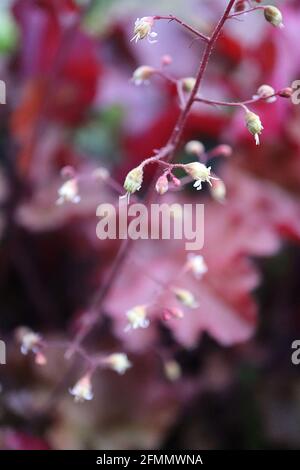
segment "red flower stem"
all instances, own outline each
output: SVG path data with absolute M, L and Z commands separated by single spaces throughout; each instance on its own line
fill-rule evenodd
M 169 82 L 175 85 L 177 85 L 177 81 L 178 82 L 175 78 L 171 77 L 163 71 L 158 69 L 155 69 L 153 72 L 153 74 L 157 75 Z
M 166 157 L 167 163 L 169 163 L 179 146 L 185 125 L 207 68 L 210 57 L 217 40 L 235 2 L 235 0 L 229 0 L 228 4 L 221 18 L 213 31 L 212 36 L 208 39 L 199 68 L 196 79 L 195 85 L 184 108 L 181 113 L 175 126 L 171 136 L 166 146 L 161 149 L 155 156 L 148 159 L 152 163 Z M 122 242 L 119 250 L 111 268 L 99 291 L 96 294 L 91 304 L 91 316 L 89 320 L 83 328 L 78 333 L 71 344 L 70 348 L 66 354 L 69 359 L 93 328 L 98 321 L 99 317 L 99 312 L 103 302 L 111 290 L 118 277 L 130 251 L 132 239 L 127 239 Z M 144 203 L 148 205 L 152 202 L 153 196 L 153 191 L 148 193 Z M 179 22 L 175 17 L 154 17 L 154 19 L 169 19 Z
M 199 68 L 196 79 L 195 85 L 190 95 L 185 107 L 182 112 L 176 124 L 168 144 L 173 145 L 173 152 L 169 156 L 169 162 L 172 157 L 174 153 L 177 149 L 180 143 L 181 138 L 188 116 L 190 112 L 201 83 L 208 65 L 209 60 L 214 47 L 217 41 L 221 31 L 224 25 L 230 14 L 230 12 L 236 0 L 230 0 L 219 22 L 215 28 L 205 48 L 204 52 Z
M 183 89 L 183 85 L 181 80 L 178 80 L 177 83 L 177 92 L 179 100 L 179 103 L 181 111 L 183 110 L 186 104 L 186 101 Z
M 267 97 L 265 97 L 255 98 L 240 102 L 232 102 L 218 101 L 206 99 L 198 97 L 195 97 L 195 101 L 210 105 L 218 106 L 233 107 L 245 107 L 246 105 L 255 104 L 259 102 L 265 101 L 271 98 L 278 96 L 278 93 L 274 93 L 274 94 Z
M 169 16 L 154 16 L 153 19 L 156 20 L 169 20 L 169 22 L 175 21 L 176 22 L 194 34 L 199 38 L 205 42 L 208 43 L 210 39 L 210 38 L 201 33 L 197 30 L 181 20 L 175 16 L 171 15 L 167 15 Z
M 263 10 L 266 8 L 263 6 L 257 6 L 250 9 L 239 12 L 234 13 L 228 16 L 228 19 L 234 18 L 241 15 L 253 12 L 257 10 Z

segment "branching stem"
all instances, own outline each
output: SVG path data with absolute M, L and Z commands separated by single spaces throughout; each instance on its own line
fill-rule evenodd
M 167 16 L 155 16 L 154 20 L 164 19 L 175 21 L 195 34 L 203 40 L 206 44 L 198 70 L 194 87 L 190 94 L 188 99 L 180 114 L 174 129 L 166 146 L 159 150 L 157 154 L 147 160 L 148 163 L 153 163 L 163 159 L 168 163 L 171 161 L 180 144 L 182 136 L 188 117 L 190 113 L 206 71 L 211 54 L 218 39 L 222 29 L 225 23 L 230 16 L 230 13 L 236 0 L 229 0 L 226 8 L 222 16 L 216 26 L 210 38 L 203 35 L 177 18 L 171 15 Z M 86 323 L 85 327 L 78 332 L 66 354 L 69 359 L 86 337 L 91 331 L 99 319 L 103 302 L 113 287 L 120 274 L 122 267 L 130 252 L 131 243 L 131 239 L 127 239 L 122 242 L 116 257 L 100 289 L 96 294 L 92 302 L 91 314 L 90 321 Z M 149 191 L 144 200 L 145 204 L 149 205 L 154 198 L 153 192 Z

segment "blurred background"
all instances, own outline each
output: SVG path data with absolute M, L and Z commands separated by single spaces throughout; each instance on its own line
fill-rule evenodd
M 188 275 L 181 278 L 181 286 L 193 291 L 199 300 L 199 309 L 186 311 L 183 319 L 164 322 L 158 307 L 147 329 L 124 334 L 125 311 L 135 305 L 148 303 L 156 294 L 153 276 L 167 282 L 185 263 L 184 243 L 139 242 L 126 261 L 99 313 L 99 321 L 84 343 L 87 352 L 125 351 L 134 365 L 123 377 L 110 370 L 97 371 L 93 380 L 94 400 L 83 404 L 74 403 L 68 391 L 85 371 L 81 358 L 66 361 L 61 350 L 49 347 L 46 366 L 35 365 L 32 357 L 21 355 L 14 337 L 15 328 L 24 325 L 40 333 L 48 342 L 72 338 L 90 308 L 91 300 L 115 258 L 119 241 L 99 241 L 96 236 L 96 206 L 101 202 L 113 202 L 119 198 L 112 182 L 122 183 L 127 172 L 166 143 L 179 113 L 175 86 L 157 77 L 147 86 L 136 87 L 130 80 L 134 70 L 141 65 L 160 66 L 161 57 L 166 53 L 174 59 L 167 72 L 176 78 L 194 76 L 203 46 L 175 23 L 156 22 L 154 30 L 158 33 L 158 43 L 130 42 L 136 17 L 174 14 L 208 34 L 223 12 L 226 0 L 95 0 L 86 12 L 86 2 L 69 0 L 2 0 L 0 7 L 0 79 L 6 83 L 6 104 L 0 105 L 0 303 L 0 337 L 7 344 L 7 365 L 0 365 L 0 445 L 2 449 L 271 449 L 300 447 L 300 368 L 291 363 L 291 343 L 300 337 L 300 198 L 300 108 L 287 99 L 256 105 L 252 110 L 259 114 L 264 125 L 261 147 L 256 147 L 244 124 L 242 111 L 196 105 L 188 121 L 178 159 L 187 161 L 183 145 L 190 139 L 200 139 L 208 150 L 222 143 L 233 146 L 233 157 L 211 161 L 215 171 L 224 179 L 229 194 L 225 206 L 213 200 L 204 190 L 197 194 L 188 187 L 174 196 L 177 201 L 205 203 L 205 244 L 202 252 L 209 270 L 200 282 Z M 279 90 L 300 78 L 300 53 L 299 44 L 300 2 L 290 0 L 274 2 L 283 11 L 285 27 L 282 31 L 266 23 L 260 11 L 227 23 L 214 52 L 201 91 L 203 97 L 219 100 L 245 100 L 250 98 L 264 82 Z M 81 204 L 56 205 L 57 193 L 62 184 L 61 168 L 71 165 L 80 177 Z M 91 179 L 94 169 L 106 169 L 112 178 Z

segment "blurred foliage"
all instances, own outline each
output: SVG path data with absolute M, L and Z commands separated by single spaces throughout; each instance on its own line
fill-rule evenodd
M 0 7 L 0 54 L 7 54 L 13 52 L 17 45 L 19 37 L 19 33 L 17 25 L 13 17 L 10 12 Z
M 122 106 L 115 105 L 101 111 L 100 113 L 92 117 L 84 126 L 79 128 L 75 133 L 74 142 L 79 151 L 98 159 L 110 166 L 117 163 L 119 159 L 120 144 L 119 140 L 121 124 L 122 124 L 123 117 Z

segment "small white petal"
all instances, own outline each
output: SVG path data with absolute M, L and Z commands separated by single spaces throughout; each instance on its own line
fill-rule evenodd
M 21 345 L 21 352 L 23 355 L 27 355 L 28 353 L 28 348 L 23 345 Z
M 202 188 L 202 184 L 201 180 L 196 180 L 193 186 L 194 187 L 198 189 L 199 190 L 203 189 Z

